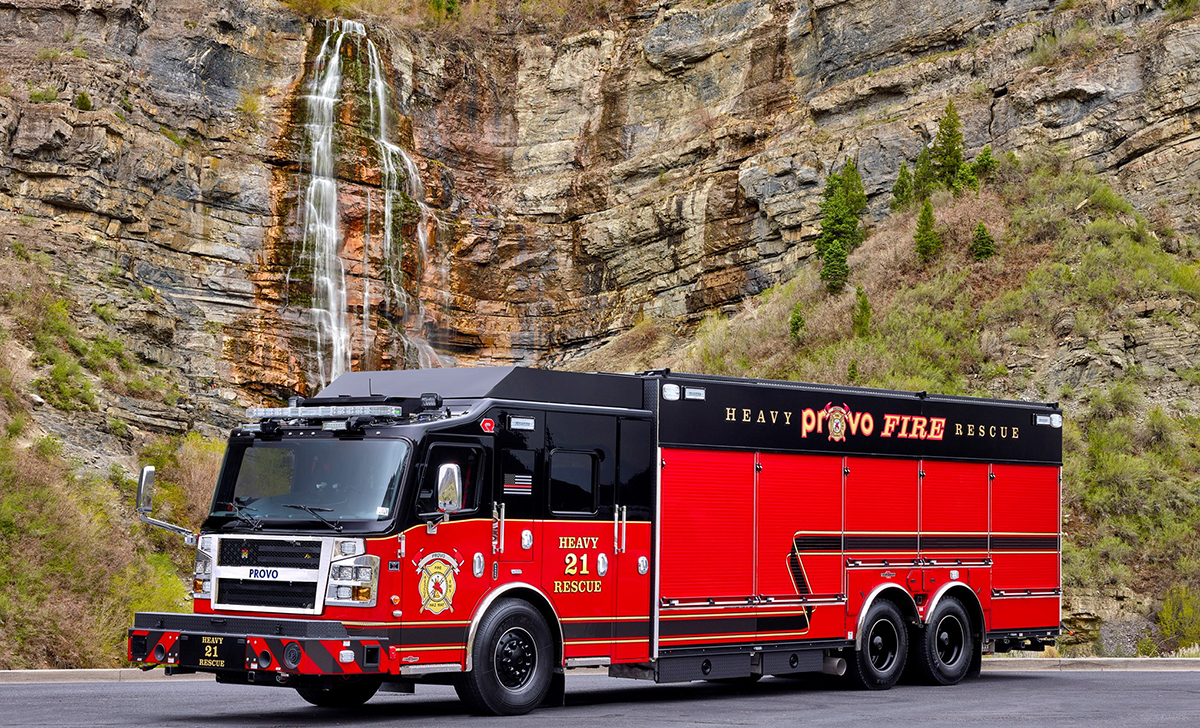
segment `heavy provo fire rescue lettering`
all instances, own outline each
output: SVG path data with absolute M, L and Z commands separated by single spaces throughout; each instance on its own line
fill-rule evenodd
M 812 434 L 827 434 L 830 440 L 843 440 L 848 436 L 872 436 L 876 431 L 876 419 L 870 412 L 854 412 L 844 405 L 835 405 L 831 403 L 820 409 L 807 408 L 799 412 L 798 422 L 801 438 L 807 438 Z M 879 431 L 879 437 L 896 437 L 906 439 L 943 440 L 946 429 L 946 418 L 906 415 L 884 414 L 884 426 Z M 794 411 L 756 410 L 745 408 L 725 407 L 725 421 L 730 422 L 791 426 L 795 415 Z

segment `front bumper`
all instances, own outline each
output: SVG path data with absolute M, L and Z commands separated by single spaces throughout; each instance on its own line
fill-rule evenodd
M 138 613 L 128 635 L 128 659 L 145 666 L 162 665 L 178 672 L 244 673 L 261 671 L 281 676 L 358 675 L 382 675 L 398 672 L 395 662 L 396 651 L 390 647 L 386 638 L 350 634 L 342 623 L 332 621 L 218 616 L 214 615 L 163 613 Z

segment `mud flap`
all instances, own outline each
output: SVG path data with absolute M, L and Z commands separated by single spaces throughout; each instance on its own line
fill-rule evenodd
M 563 707 L 565 704 L 565 673 L 561 667 L 552 672 L 550 686 L 546 696 L 541 703 L 541 707 Z

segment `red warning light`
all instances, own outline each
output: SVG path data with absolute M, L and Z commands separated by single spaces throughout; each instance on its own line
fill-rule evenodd
M 483 419 L 480 424 L 482 429 L 485 433 L 493 433 L 495 429 L 495 422 L 491 418 L 487 419 Z

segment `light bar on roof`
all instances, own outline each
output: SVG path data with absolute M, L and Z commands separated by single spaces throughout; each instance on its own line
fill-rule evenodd
M 268 408 L 247 408 L 246 413 L 248 418 L 255 419 L 281 418 L 286 419 L 315 419 L 344 418 L 354 416 L 402 417 L 402 407 L 391 405 L 361 405 L 357 406 L 286 407 Z

